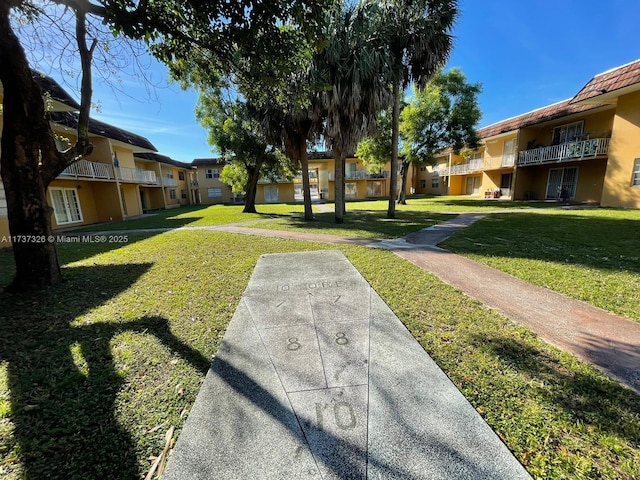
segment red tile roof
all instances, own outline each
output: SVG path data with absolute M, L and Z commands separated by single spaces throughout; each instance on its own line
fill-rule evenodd
M 509 132 L 522 128 L 534 125 L 566 116 L 587 111 L 604 106 L 599 104 L 577 105 L 571 105 L 569 100 L 565 100 L 560 102 L 516 116 L 479 129 L 478 133 L 482 139 Z
M 597 75 L 590 80 L 569 103 L 573 104 L 584 101 L 640 83 L 640 59 L 630 63 L 610 70 Z

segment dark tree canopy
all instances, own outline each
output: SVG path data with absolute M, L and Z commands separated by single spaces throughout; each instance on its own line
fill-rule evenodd
M 102 46 L 86 27 L 91 21 L 105 24 L 114 35 L 144 41 L 155 56 L 169 65 L 176 76 L 180 77 L 188 64 L 184 62 L 192 56 L 215 75 L 234 76 L 251 79 L 255 92 L 268 92 L 271 87 L 281 85 L 283 77 L 298 69 L 309 55 L 309 47 L 320 41 L 325 9 L 334 0 L 316 0 L 302 1 L 240 0 L 231 2 L 224 0 L 6 0 L 0 3 L 0 80 L 3 86 L 3 111 L 4 119 L 0 160 L 0 172 L 6 194 L 10 233 L 14 237 L 49 237 L 52 231 L 51 218 L 52 209 L 47 202 L 46 193 L 49 183 L 69 165 L 90 152 L 92 148 L 88 138 L 88 123 L 92 94 L 91 66 L 94 52 Z M 61 32 L 70 38 L 68 47 L 75 50 L 81 66 L 81 103 L 77 143 L 65 152 L 57 152 L 40 88 L 33 75 L 20 39 L 15 33 L 12 17 L 21 22 L 44 22 L 41 28 L 47 28 L 47 9 L 63 8 L 72 19 L 74 32 Z M 20 289 L 54 284 L 62 280 L 53 243 L 16 243 L 12 246 L 17 270 L 12 287 Z

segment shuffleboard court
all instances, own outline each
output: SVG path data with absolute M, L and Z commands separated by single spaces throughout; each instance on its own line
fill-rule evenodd
M 338 251 L 262 255 L 258 262 L 169 461 L 164 479 L 386 479 L 530 479 L 526 471 L 342 253 Z

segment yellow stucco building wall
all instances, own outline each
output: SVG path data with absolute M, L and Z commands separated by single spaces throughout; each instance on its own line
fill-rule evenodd
M 640 185 L 632 185 L 634 166 L 640 163 L 640 91 L 618 97 L 616 112 L 613 123 L 611 141 L 609 151 L 609 159 L 604 179 L 604 184 L 601 205 L 611 207 L 640 208 Z

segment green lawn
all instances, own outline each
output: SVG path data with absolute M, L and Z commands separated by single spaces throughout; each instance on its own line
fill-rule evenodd
M 124 221 L 112 222 L 86 226 L 72 230 L 80 232 L 113 231 L 141 229 L 176 228 L 187 226 L 208 226 L 240 222 L 264 220 L 281 216 L 298 215 L 305 212 L 302 204 L 271 204 L 267 205 L 259 205 L 257 214 L 242 213 L 243 205 L 235 205 L 189 206 L 165 210 Z
M 640 398 L 591 367 L 539 340 L 535 335 L 387 251 L 203 231 L 174 231 L 155 235 L 131 234 L 127 244 L 66 244 L 57 246 L 66 283 L 31 295 L 0 295 L 0 478 L 14 479 L 29 478 L 77 479 L 98 478 L 143 478 L 165 443 L 165 433 L 174 425 L 178 434 L 260 254 L 321 249 L 341 249 L 536 479 L 586 478 L 640 479 Z M 609 210 L 548 210 L 528 209 L 491 215 L 447 241 L 447 247 L 503 268 L 528 269 L 531 277 L 541 276 L 547 269 L 558 268 L 549 280 L 560 284 L 604 282 L 598 297 L 632 311 L 639 278 L 637 239 L 640 212 Z M 175 212 L 165 219 L 192 224 L 243 217 L 235 207 L 211 207 Z M 13 268 L 9 249 L 0 250 L 0 285 L 9 284 Z M 295 213 L 289 205 L 258 208 L 274 215 Z M 627 274 L 636 281 L 620 288 L 628 294 L 616 304 L 618 284 Z M 385 223 L 374 210 L 367 223 Z M 432 200 L 424 200 L 423 217 L 437 219 L 425 206 Z M 356 216 L 354 203 L 347 216 Z
M 266 222 L 247 224 L 246 227 L 317 233 L 352 237 L 375 238 L 397 238 L 447 220 L 452 218 L 456 215 L 405 210 L 396 212 L 396 219 L 386 219 L 386 211 L 378 210 L 367 211 L 354 209 L 348 212 L 344 219 L 344 223 L 340 225 L 335 225 L 335 214 L 331 212 L 327 213 L 315 213 L 313 222 L 306 222 L 302 217 L 285 217 Z
M 599 307 L 640 322 L 640 211 L 605 209 L 571 209 L 500 213 L 488 216 L 441 244 L 445 248 L 491 266 L 527 281 L 588 302 Z

